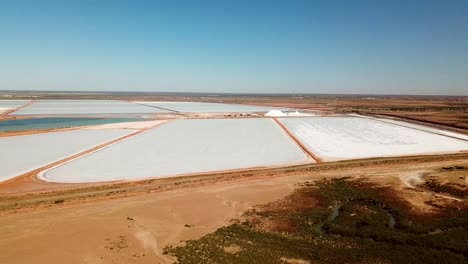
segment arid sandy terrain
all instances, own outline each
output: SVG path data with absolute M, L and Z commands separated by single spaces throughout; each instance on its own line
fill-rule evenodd
M 466 196 L 468 157 L 466 152 L 456 154 L 379 158 L 241 170 L 126 182 L 65 184 L 40 181 L 35 176 L 42 168 L 16 178 L 0 183 L 0 246 L 0 263 L 172 263 L 177 259 L 172 255 L 163 253 L 166 246 L 183 246 L 185 240 L 198 239 L 236 220 L 244 220 L 246 211 L 284 198 L 304 184 L 327 179 L 347 177 L 393 188 L 396 194 L 411 205 L 410 211 L 415 214 L 434 215 L 438 208 L 454 203 L 465 209 L 468 202 Z M 379 98 L 375 99 L 347 97 L 331 98 L 327 96 L 303 99 L 279 97 L 179 97 L 144 95 L 93 95 L 78 95 L 83 99 L 94 99 L 102 97 L 106 99 L 151 100 L 176 100 L 245 103 L 337 112 L 375 114 L 387 114 L 412 119 L 466 134 L 466 113 L 467 101 L 459 98 L 415 98 Z M 148 128 L 140 122 L 122 126 L 143 131 Z M 17 94 L 18 99 L 27 99 L 31 96 L 45 96 L 40 94 Z M 435 108 L 436 114 L 426 115 L 415 113 Z M 63 99 L 64 95 L 46 95 L 47 99 Z M 113 124 L 100 126 L 101 129 L 123 127 Z M 154 121 L 150 127 L 159 125 L 160 121 Z M 41 133 L 45 131 L 29 131 L 29 133 Z M 235 248 L 229 251 L 236 252 Z
M 450 156 L 444 156 L 405 158 L 390 160 L 381 159 L 357 162 L 345 162 L 326 165 L 322 168 L 309 166 L 278 170 L 263 170 L 245 175 L 237 173 L 225 175 L 208 175 L 203 178 L 169 179 L 164 183 L 156 181 L 140 185 L 131 183 L 113 187 L 92 187 L 85 192 L 77 191 L 66 193 L 56 192 L 16 197 L 15 202 L 26 206 L 15 206 L 12 202 L 12 197 L 3 197 L 0 224 L 3 235 L 0 239 L 0 245 L 4 250 L 0 260 L 4 263 L 25 263 L 33 261 L 37 263 L 63 262 L 74 263 L 155 263 L 170 263 L 174 259 L 162 254 L 164 246 L 178 245 L 184 240 L 197 238 L 227 224 L 233 219 L 241 217 L 242 213 L 253 206 L 277 200 L 289 194 L 299 183 L 318 180 L 324 177 L 342 177 L 346 176 L 367 179 L 372 182 L 395 187 L 403 197 L 409 201 L 417 212 L 426 212 L 432 209 L 424 201 L 445 202 L 448 198 L 413 188 L 410 178 L 445 166 L 460 165 L 468 166 L 468 154 Z

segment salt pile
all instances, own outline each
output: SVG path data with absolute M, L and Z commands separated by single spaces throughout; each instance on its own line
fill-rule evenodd
M 282 117 L 286 116 L 286 114 L 279 110 L 271 110 L 265 114 L 265 116 L 274 117 Z
M 309 113 L 302 113 L 297 111 L 293 112 L 288 111 L 284 112 L 279 110 L 271 110 L 265 114 L 265 116 L 272 117 L 278 117 L 295 116 L 315 116 L 315 114 Z

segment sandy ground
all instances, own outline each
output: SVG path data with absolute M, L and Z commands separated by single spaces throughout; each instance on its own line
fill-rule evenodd
M 0 255 L 0 263 L 170 263 L 175 260 L 162 254 L 163 248 L 168 245 L 179 245 L 182 240 L 195 239 L 229 223 L 231 219 L 239 218 L 243 212 L 253 206 L 280 199 L 290 193 L 299 183 L 316 180 L 325 177 L 345 177 L 362 178 L 384 185 L 394 186 L 400 194 L 411 202 L 416 212 L 430 212 L 431 208 L 423 202 L 429 199 L 442 200 L 446 199 L 405 186 L 408 177 L 453 164 L 464 165 L 468 164 L 468 155 L 459 155 L 386 159 L 378 159 L 327 164 L 306 165 L 288 169 L 252 172 L 245 174 L 238 172 L 217 177 L 189 177 L 176 183 L 173 188 L 168 188 L 161 190 L 143 189 L 151 185 L 177 181 L 177 179 L 147 181 L 140 187 L 144 190 L 131 194 L 137 183 L 119 186 L 127 191 L 125 195 L 109 196 L 100 200 L 95 197 L 104 187 L 99 187 L 85 199 L 61 203 L 14 212 L 6 212 L 0 216 L 0 247 L 3 251 Z M 49 194 L 54 199 L 61 198 L 59 194 Z M 33 194 L 15 200 L 29 199 Z
M 125 199 L 113 200 L 24 214 L 7 216 L 0 218 L 1 233 L 0 244 L 2 251 L 0 255 L 0 263 L 159 263 L 171 263 L 172 259 L 162 255 L 162 248 L 167 245 L 177 243 L 181 240 L 197 238 L 227 223 L 233 218 L 239 217 L 244 211 L 254 205 L 276 200 L 288 194 L 293 187 L 291 184 L 270 183 L 263 181 L 255 181 L 242 184 L 224 184 L 215 186 L 173 191 L 134 197 Z

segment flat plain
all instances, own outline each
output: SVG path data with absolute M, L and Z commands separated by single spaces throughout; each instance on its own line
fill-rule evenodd
M 468 156 L 466 145 L 466 98 L 440 97 L 393 97 L 371 98 L 367 96 L 190 96 L 110 93 L 82 94 L 17 93 L 6 96 L 36 101 L 24 110 L 43 100 L 68 99 L 173 102 L 192 100 L 196 106 L 201 102 L 260 105 L 270 110 L 288 108 L 302 112 L 313 111 L 315 116 L 309 118 L 289 116 L 279 119 L 265 117 L 262 112 L 203 112 L 195 107 L 184 110 L 198 114 L 186 114 L 160 108 L 162 112 L 146 113 L 148 121 L 68 128 L 64 131 L 50 130 L 25 131 L 36 138 L 19 144 L 0 145 L 2 168 L 17 168 L 0 186 L 0 263 L 251 263 L 260 261 L 272 263 L 415 263 L 421 260 L 425 263 L 465 263 L 467 258 Z M 34 166 L 26 164 L 32 154 L 42 159 L 72 144 L 90 144 Z M 315 146 L 320 146 L 332 156 L 316 162 L 305 154 L 305 149 L 321 157 Z M 16 115 L 13 111 L 2 119 L 18 119 L 56 117 L 45 115 Z M 14 140 L 20 132 L 0 133 L 0 139 Z M 40 175 L 50 176 L 52 171 L 60 182 L 44 181 Z M 308 137 L 301 139 L 295 132 L 303 120 L 301 131 Z M 87 116 L 82 107 L 72 115 Z M 100 135 L 84 136 L 89 131 Z M 90 136 L 97 142 L 88 143 Z M 307 146 L 305 138 L 314 146 Z M 336 157 L 347 160 L 333 161 Z M 269 163 L 261 165 L 259 160 Z

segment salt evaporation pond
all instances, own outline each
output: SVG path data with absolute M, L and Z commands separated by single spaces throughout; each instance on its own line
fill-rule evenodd
M 468 150 L 468 142 L 460 139 L 456 139 L 395 124 L 388 123 L 373 119 L 354 117 L 312 117 L 310 118 L 281 118 L 280 121 L 302 142 L 308 147 L 308 149 L 326 161 L 375 157 L 396 156 L 423 154 L 448 153 Z
M 381 118 L 377 119 L 378 118 L 368 117 L 364 117 L 367 118 L 377 120 L 382 121 L 380 122 L 385 122 L 393 124 L 399 125 L 424 131 L 438 134 L 456 138 L 463 139 L 468 141 L 468 135 L 466 135 L 450 131 L 435 128 L 417 124 L 396 120 L 390 119 L 385 118 L 385 119 Z
M 252 112 L 268 112 L 275 107 L 254 106 L 250 105 L 232 104 L 213 103 L 195 102 L 164 102 L 148 101 L 146 102 L 142 101 L 140 102 L 134 102 L 139 104 L 151 106 L 183 113 L 236 113 L 245 112 L 243 113 Z
M 117 123 L 141 121 L 145 119 L 139 118 L 35 118 L 33 119 L 16 119 L 12 120 L 0 121 L 0 132 L 22 131 L 31 130 L 57 129 L 62 128 L 85 126 Z
M 67 115 L 112 114 L 137 114 L 160 113 L 169 112 L 160 109 L 124 101 L 110 100 L 38 100 L 32 104 L 11 114 L 14 115 Z
M 21 107 L 31 101 L 27 100 L 0 100 L 0 113 L 2 113 L 10 110 L 16 108 Z
M 134 130 L 107 130 L 77 130 L 39 134 L 7 137 L 0 137 L 0 150 L 1 154 L 0 163 L 0 181 L 4 181 L 65 158 L 125 135 L 134 132 Z
M 153 177 L 174 176 L 174 175 L 236 169 L 306 162 L 312 162 L 300 148 L 288 136 L 279 126 L 270 119 L 206 119 L 202 120 L 179 120 L 171 121 L 140 135 L 128 139 L 104 149 L 49 170 L 39 175 L 43 179 L 51 181 L 73 183 L 139 179 Z

